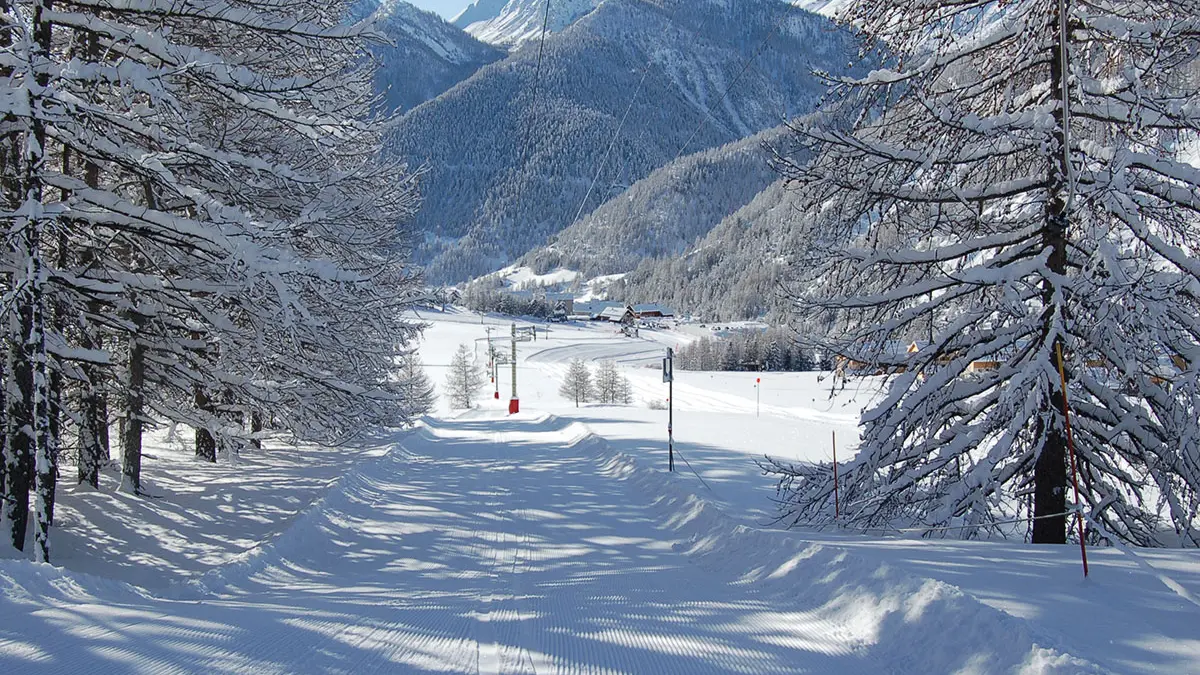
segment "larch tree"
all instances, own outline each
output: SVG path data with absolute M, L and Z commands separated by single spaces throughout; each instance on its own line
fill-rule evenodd
M 381 158 L 383 121 L 372 118 L 371 63 L 361 48 L 372 36 L 367 25 L 343 25 L 349 3 L 284 0 L 232 4 L 207 0 L 126 2 L 0 1 L 0 76 L 8 86 L 0 114 L 0 165 L 6 245 L 0 263 L 6 299 L 1 316 L 5 343 L 3 527 L 17 549 L 23 546 L 30 485 L 34 486 L 37 558 L 48 559 L 58 439 L 65 428 L 64 402 L 72 401 L 80 480 L 96 485 L 107 454 L 108 400 L 118 401 L 122 411 L 122 474 L 127 489 L 140 492 L 142 428 L 161 421 L 189 423 L 214 442 L 259 434 L 265 416 L 300 438 L 335 441 L 375 424 L 402 422 L 423 411 L 406 394 L 394 366 L 419 330 L 402 313 L 420 294 L 420 278 L 407 266 L 408 242 L 403 224 L 416 207 L 415 182 L 405 167 Z
M 1195 76 L 1200 55 L 1200 1 L 1039 0 L 919 2 L 857 1 L 840 17 L 869 36 L 886 64 L 862 79 L 839 81 L 821 114 L 795 124 L 795 133 L 816 159 L 784 165 L 813 229 L 808 249 L 790 273 L 796 321 L 811 347 L 892 373 L 883 396 L 863 413 L 861 451 L 839 471 L 843 523 L 850 527 L 923 526 L 929 534 L 972 537 L 1012 533 L 1011 520 L 1030 522 L 1032 542 L 1064 542 L 1068 536 L 1069 455 L 1066 399 L 1084 511 L 1104 532 L 1140 545 L 1200 545 L 1200 437 L 1197 377 L 1200 360 L 1200 264 L 1200 170 L 1197 166 L 1200 90 Z M 829 465 L 775 464 L 789 522 L 820 523 L 834 519 L 834 474 Z
M 479 391 L 485 384 L 483 371 L 473 362 L 471 350 L 466 344 L 460 344 L 452 358 L 447 376 L 445 394 L 449 400 L 452 407 L 461 409 L 470 408 Z
M 559 392 L 563 397 L 574 401 L 577 408 L 582 403 L 590 401 L 595 395 L 595 391 L 590 371 L 587 365 L 582 360 L 574 359 L 570 363 Z
M 632 395 L 629 381 L 619 370 L 613 361 L 602 361 L 599 365 L 593 379 L 594 384 L 593 388 L 596 400 L 603 404 L 626 403 L 631 402 Z

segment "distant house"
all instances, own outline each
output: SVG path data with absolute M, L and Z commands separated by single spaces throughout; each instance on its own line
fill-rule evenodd
M 600 320 L 627 325 L 631 325 L 635 322 L 637 317 L 632 307 L 628 306 L 616 306 L 604 309 L 599 315 Z
M 568 313 L 573 317 L 586 320 L 601 320 L 601 313 L 610 308 L 615 307 L 620 308 L 624 306 L 619 303 L 593 300 L 594 301 L 574 301 L 572 304 L 572 311 Z
M 552 292 L 546 294 L 547 303 L 558 313 L 560 307 L 564 315 L 571 315 L 575 313 L 575 299 L 573 294 L 569 293 L 556 293 Z
M 632 309 L 638 319 L 669 318 L 675 317 L 673 311 L 661 305 L 653 303 L 635 304 Z

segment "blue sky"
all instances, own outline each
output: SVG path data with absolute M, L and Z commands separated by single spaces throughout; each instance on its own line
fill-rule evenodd
M 470 2 L 470 0 L 407 0 L 412 4 L 423 9 L 433 11 L 448 19 L 452 18 L 464 9 Z

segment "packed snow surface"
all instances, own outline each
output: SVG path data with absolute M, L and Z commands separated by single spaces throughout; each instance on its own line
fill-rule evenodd
M 1075 547 L 1033 547 L 1017 542 L 957 542 L 772 529 L 771 487 L 752 460 L 764 454 L 799 460 L 827 458 L 836 432 L 840 459 L 854 452 L 855 415 L 879 387 L 870 379 L 833 393 L 815 374 L 677 373 L 674 395 L 678 472 L 666 473 L 664 396 L 658 362 L 666 348 L 696 338 L 681 332 L 643 330 L 639 339 L 620 337 L 607 325 L 538 325 L 538 340 L 519 343 L 517 374 L 522 413 L 506 415 L 511 376 L 506 369 L 478 408 L 464 413 L 441 409 L 414 430 L 374 432 L 344 450 L 273 446 L 235 466 L 190 464 L 176 441 L 158 437 L 146 467 L 158 500 L 67 491 L 54 549 L 67 569 L 0 559 L 0 672 L 487 673 L 1200 673 L 1199 609 L 1155 577 L 1165 574 L 1194 596 L 1200 591 L 1200 561 L 1189 551 L 1136 551 L 1152 572 L 1113 549 L 1092 550 L 1092 578 L 1082 580 Z M 634 386 L 634 405 L 576 407 L 556 394 L 565 365 L 574 358 L 617 361 Z M 451 311 L 420 315 L 431 322 L 421 354 L 429 375 L 440 386 L 456 346 L 474 344 L 483 362 L 488 325 L 505 330 L 508 320 Z M 99 526 L 110 540 L 88 549 L 86 533 Z M 156 555 L 119 565 L 151 544 L 158 540 Z

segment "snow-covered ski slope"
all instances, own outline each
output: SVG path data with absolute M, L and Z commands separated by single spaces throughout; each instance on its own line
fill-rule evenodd
M 678 474 L 665 473 L 665 412 L 646 405 L 667 395 L 657 367 L 664 346 L 691 339 L 683 333 L 643 331 L 641 340 L 617 337 L 609 328 L 552 326 L 549 337 L 521 344 L 518 372 L 522 414 L 505 415 L 510 375 L 501 370 L 500 396 L 465 414 L 441 410 L 416 430 L 375 435 L 355 451 L 356 465 L 275 537 L 259 517 L 279 508 L 290 476 L 284 463 L 244 491 L 227 476 L 222 488 L 236 503 L 193 501 L 191 522 L 169 505 L 185 486 L 177 468 L 171 488 L 139 508 L 161 510 L 159 537 L 175 522 L 220 524 L 219 537 L 261 538 L 263 545 L 236 556 L 239 547 L 177 543 L 170 563 L 202 574 L 150 590 L 94 575 L 0 559 L 0 673 L 76 672 L 415 673 L 1200 673 L 1199 610 L 1115 550 L 1093 551 L 1093 578 L 1081 581 L 1074 549 L 999 542 L 937 542 L 770 530 L 771 487 L 751 460 L 764 453 L 801 459 L 827 457 L 830 431 L 838 433 L 839 453 L 851 453 L 855 414 L 871 394 L 865 386 L 834 395 L 811 375 L 764 374 L 759 411 L 750 374 L 679 373 L 675 390 L 677 447 L 705 483 L 680 462 Z M 617 360 L 635 385 L 636 405 L 575 407 L 555 393 L 570 358 Z M 421 354 L 432 379 L 440 385 L 455 347 L 487 337 L 480 316 L 454 312 L 426 315 L 431 324 Z M 1139 554 L 1195 594 L 1200 590 L 1200 562 L 1187 551 L 1143 552 Z M 123 519 L 104 521 L 112 550 L 89 550 L 91 558 L 120 557 L 122 546 L 143 546 Z M 82 568 L 75 534 L 64 539 L 67 564 Z M 257 518 L 227 519 L 226 511 L 246 511 Z M 506 331 L 507 320 L 488 317 L 484 321 Z M 121 577 L 147 586 L 123 565 Z M 178 533 L 180 543 L 200 536 L 192 530 Z M 73 509 L 76 519 L 94 518 L 86 508 Z M 215 478 L 198 472 L 199 486 Z
M 870 563 L 851 559 L 838 549 L 809 544 L 795 550 L 733 525 L 684 491 L 650 489 L 662 480 L 628 456 L 615 453 L 578 423 L 538 413 L 511 417 L 490 411 L 436 421 L 400 440 L 390 454 L 362 467 L 281 538 L 256 554 L 189 584 L 169 599 L 147 596 L 133 587 L 66 575 L 49 576 L 27 564 L 10 567 L 5 580 L 4 672 L 172 672 L 751 673 L 947 672 L 978 660 L 1007 669 L 1026 664 L 1035 672 L 1075 672 L 1086 664 L 1041 648 L 1025 626 L 946 587 L 893 573 L 859 574 Z M 940 636 L 946 620 L 965 630 L 1004 637 L 981 653 L 975 641 L 957 644 Z M 848 569 L 856 576 L 851 598 L 837 577 Z M 754 559 L 728 555 L 750 545 L 760 554 Z M 896 613 L 913 617 L 880 635 Z

